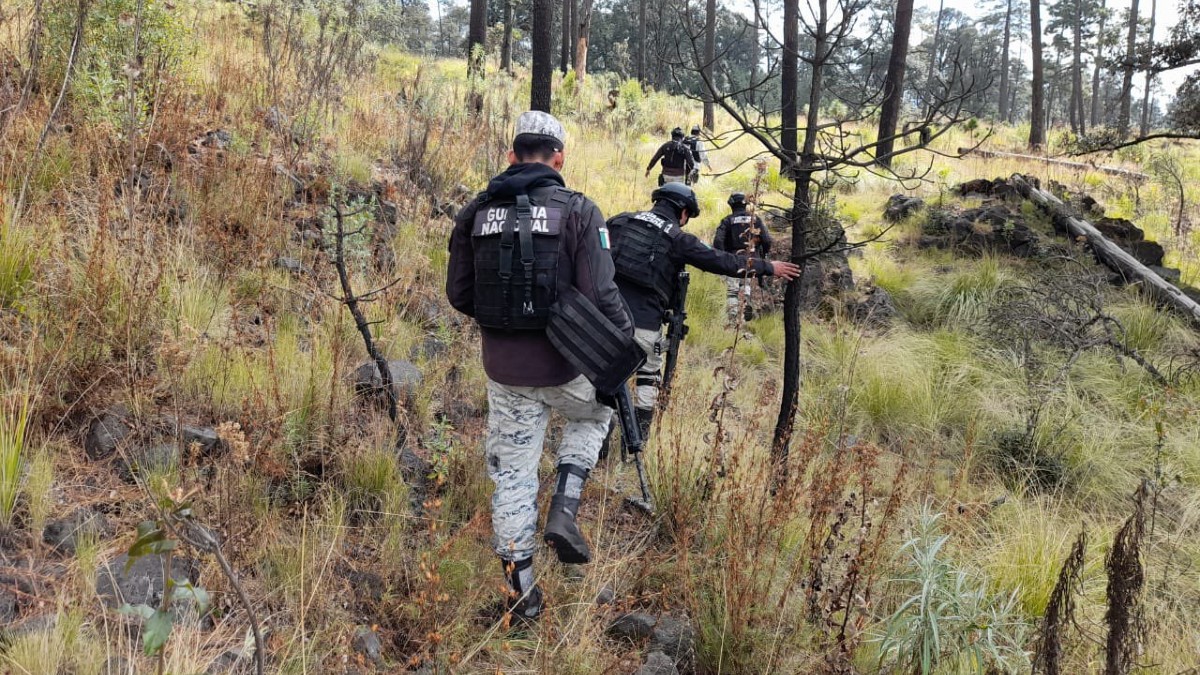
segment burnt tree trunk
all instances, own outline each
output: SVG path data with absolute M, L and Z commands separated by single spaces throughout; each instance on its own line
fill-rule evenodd
M 531 37 L 532 51 L 531 88 L 530 109 L 546 112 L 551 112 L 552 95 L 551 84 L 553 67 L 552 58 L 552 50 L 554 19 L 554 0 L 533 0 L 532 11 L 532 33 Z
M 1032 67 L 1032 83 L 1029 146 L 1034 149 L 1039 149 L 1044 145 L 1046 140 L 1045 129 L 1046 121 L 1044 101 L 1044 69 L 1042 49 L 1041 32 L 1040 0 L 1030 0 Z
M 501 48 L 501 69 L 512 76 L 512 54 L 513 48 L 512 44 L 513 30 L 513 0 L 504 0 L 504 27 Z
M 1075 8 L 1073 32 L 1072 75 L 1071 104 L 1073 131 L 1080 136 L 1086 133 L 1083 91 L 1082 31 L 1083 17 L 1083 0 L 1074 0 Z
M 798 109 L 797 101 L 798 91 L 799 0 L 784 0 L 783 23 L 783 48 L 781 58 L 781 148 L 788 157 L 781 166 L 782 174 L 791 176 L 794 170 L 798 146 L 797 139 Z
M 482 76 L 484 72 L 484 67 L 486 32 L 487 4 L 486 0 L 470 0 L 469 27 L 467 50 L 468 74 L 474 76 Z
M 1151 118 L 1151 93 L 1155 74 L 1148 58 L 1145 65 L 1145 90 L 1143 96 L 1143 101 L 1140 128 L 1140 134 L 1144 136 L 1149 134 Z M 1153 44 L 1156 21 L 1157 0 L 1151 0 L 1151 11 L 1147 40 L 1152 46 Z
M 575 67 L 577 82 L 581 83 L 585 80 L 587 73 L 587 63 L 590 32 L 590 23 L 593 5 L 593 0 L 580 0 L 577 9 L 578 13 L 577 20 L 577 41 Z
M 706 129 L 711 130 L 715 128 L 715 114 L 713 96 L 712 92 L 716 90 L 715 82 L 713 78 L 713 65 L 716 57 L 715 46 L 716 24 L 716 0 L 706 0 L 706 10 L 704 52 L 702 68 L 702 75 L 707 82 L 703 105 L 703 124 Z
M 1100 126 L 1102 96 L 1101 91 L 1101 74 L 1103 66 L 1103 40 L 1107 15 L 1106 6 L 1106 0 L 1102 0 L 1100 4 L 1099 17 L 1099 24 L 1094 47 L 1094 63 L 1092 79 L 1092 92 L 1090 116 L 1090 122 L 1092 127 Z
M 903 102 L 904 79 L 914 0 L 901 0 L 897 3 L 892 44 L 887 73 L 884 84 L 884 99 L 882 103 L 875 155 L 879 164 L 883 166 L 891 166 L 891 154 L 893 150 L 897 125 Z
M 1125 58 L 1124 56 L 1122 86 L 1120 96 L 1117 130 L 1121 137 L 1125 137 L 1129 135 L 1131 120 L 1132 86 L 1135 67 L 1137 25 L 1138 13 L 1138 0 L 1131 0 L 1130 16 L 1127 34 Z
M 560 71 L 564 75 L 569 71 L 572 48 L 571 35 L 571 27 L 572 19 L 571 4 L 572 0 L 562 0 L 561 7 L 561 31 L 560 54 Z
M 823 69 L 828 56 L 828 0 L 817 0 L 817 22 L 813 28 L 814 42 L 804 146 L 796 172 L 791 213 L 791 261 L 803 269 L 806 257 L 807 230 L 811 222 L 811 184 L 817 169 L 817 147 L 819 112 L 823 91 Z M 788 479 L 787 463 L 799 400 L 801 348 L 801 286 L 802 275 L 788 282 L 785 292 L 783 309 L 784 337 L 784 363 L 781 402 L 773 437 L 771 450 L 774 467 L 774 485 L 778 486 Z
M 938 12 L 936 18 L 935 30 L 932 41 L 926 75 L 927 99 L 933 99 L 934 79 L 938 71 L 937 66 L 939 47 L 940 49 L 941 29 L 944 13 L 944 0 L 940 0 Z M 928 115 L 929 107 L 927 103 L 923 114 Z
M 637 77 L 638 81 L 644 88 L 646 84 L 646 70 L 647 60 L 646 56 L 647 44 L 647 17 L 646 13 L 647 7 L 647 0 L 638 0 L 638 30 Z
M 998 108 L 998 119 L 1003 122 L 1009 121 L 1009 92 L 1010 70 L 1011 27 L 1012 11 L 1012 0 L 1007 0 L 1005 17 L 1004 21 L 1003 42 L 1001 57 Z

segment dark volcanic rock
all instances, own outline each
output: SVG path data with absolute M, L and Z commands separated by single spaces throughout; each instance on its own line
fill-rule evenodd
M 49 521 L 43 530 L 43 541 L 57 551 L 66 555 L 73 555 L 77 549 L 79 538 L 86 536 L 98 539 L 106 537 L 112 534 L 112 529 L 106 518 L 88 508 L 79 508 L 65 519 Z
M 0 587 L 0 626 L 10 626 L 17 620 L 19 611 L 17 597 L 14 593 L 5 588 Z
M 1145 265 L 1158 267 L 1162 266 L 1165 253 L 1163 247 L 1156 242 L 1148 241 L 1135 241 L 1124 247 L 1128 250 L 1131 255 L 1140 262 Z
M 1020 214 L 1001 204 L 990 204 L 958 213 L 945 211 L 934 214 L 926 225 L 925 236 L 920 239 L 918 246 L 924 248 L 955 248 L 977 255 L 992 252 L 1006 253 L 1020 257 L 1030 257 L 1038 251 L 1039 237 L 1025 223 Z
M 653 651 L 647 655 L 646 659 L 643 665 L 636 671 L 634 675 L 678 675 L 679 671 L 674 661 L 668 656 L 660 651 Z
M 925 204 L 923 200 L 919 198 L 897 194 L 891 196 L 888 200 L 884 213 L 884 219 L 890 222 L 896 222 L 923 208 Z
M 673 659 L 675 663 L 686 668 L 690 666 L 695 656 L 696 637 L 695 632 L 691 625 L 686 621 L 667 616 L 661 616 L 654 628 L 650 643 L 650 651 L 660 651 Z
M 885 289 L 873 286 L 864 293 L 862 297 L 848 304 L 848 308 L 851 319 L 861 325 L 876 328 L 882 328 L 890 325 L 898 314 L 893 298 Z
M 116 406 L 105 411 L 92 421 L 84 444 L 85 450 L 89 458 L 95 461 L 106 459 L 114 454 L 133 434 L 133 429 L 128 420 L 128 411 L 122 406 Z
M 653 634 L 658 621 L 654 616 L 644 613 L 634 612 L 623 615 L 611 623 L 607 630 L 609 636 L 619 639 L 626 639 L 634 641 L 638 641 L 649 637 Z
M 1123 246 L 1129 243 L 1144 240 L 1144 231 L 1127 219 L 1106 217 L 1096 220 L 1093 224 L 1105 237 Z
M 374 663 L 380 663 L 382 660 L 382 644 L 378 633 L 367 626 L 360 625 L 355 628 L 351 643 L 351 647 L 355 653 L 361 655 L 368 661 Z
M 411 362 L 403 360 L 391 360 L 389 364 L 389 369 L 393 382 L 393 386 L 399 398 L 413 393 L 423 383 L 423 376 L 420 370 Z M 373 394 L 384 395 L 384 390 L 377 366 L 374 362 L 366 362 L 356 369 L 353 376 L 355 392 L 361 395 Z
M 177 444 L 173 442 L 132 448 L 126 451 L 124 456 L 120 457 L 114 462 L 118 474 L 125 482 L 134 483 L 138 477 L 145 478 L 148 473 L 166 471 L 181 464 L 182 454 Z
M 993 180 L 979 179 L 968 181 L 957 186 L 958 193 L 965 197 L 986 197 L 1002 199 L 1017 195 L 1016 190 L 1005 179 L 997 178 Z
M 96 587 L 96 594 L 110 607 L 120 607 L 123 603 L 157 606 L 161 600 L 164 590 L 164 577 L 163 562 L 160 556 L 150 555 L 139 558 L 126 571 L 126 565 L 129 559 L 127 555 L 123 554 L 97 570 Z M 177 558 L 173 560 L 171 577 L 178 583 L 194 581 L 196 576 L 195 562 L 187 559 Z

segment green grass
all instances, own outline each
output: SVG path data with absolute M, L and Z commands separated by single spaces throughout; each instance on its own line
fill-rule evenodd
M 28 448 L 29 397 L 16 395 L 0 401 L 0 529 L 10 530 L 13 526 L 18 497 L 21 493 Z
M 20 310 L 24 308 L 23 299 L 34 277 L 38 256 L 32 229 L 19 228 L 15 229 L 9 226 L 7 220 L 0 227 L 0 309 L 13 309 Z

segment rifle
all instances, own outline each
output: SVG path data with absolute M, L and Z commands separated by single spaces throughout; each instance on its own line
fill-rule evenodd
M 669 397 L 672 382 L 677 363 L 680 344 L 685 338 L 688 332 L 686 306 L 686 300 L 690 278 L 689 272 L 685 269 L 679 272 L 676 292 L 671 306 L 668 310 L 665 319 L 667 326 L 668 351 L 665 362 L 660 398 L 662 399 L 661 407 L 665 408 Z
M 641 489 L 642 500 L 627 496 L 626 502 L 638 509 L 650 515 L 654 514 L 654 507 L 641 457 L 644 443 L 641 437 L 630 393 L 626 386 L 620 386 L 613 395 L 616 400 L 618 416 L 622 431 L 623 451 L 633 455 Z

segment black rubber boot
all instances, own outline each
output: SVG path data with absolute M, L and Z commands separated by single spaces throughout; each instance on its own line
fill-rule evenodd
M 613 419 L 609 425 L 608 431 L 605 438 L 600 447 L 598 455 L 598 461 L 605 461 L 609 455 L 610 449 L 613 443 L 614 431 L 617 425 Z
M 635 415 L 638 425 L 643 448 L 647 446 L 651 425 L 653 420 L 654 412 L 653 408 L 635 408 Z
M 505 600 L 505 609 L 515 617 L 526 621 L 537 619 L 543 608 L 543 600 L 541 591 L 534 578 L 532 557 L 519 561 L 501 560 L 509 590 L 509 595 Z
M 590 549 L 577 525 L 576 520 L 582 486 L 588 475 L 588 471 L 574 465 L 560 464 L 559 469 L 558 482 L 556 492 L 552 498 L 544 532 L 544 541 L 555 550 L 560 562 L 572 564 L 590 563 L 591 557 Z

